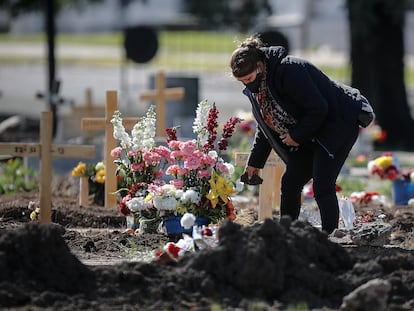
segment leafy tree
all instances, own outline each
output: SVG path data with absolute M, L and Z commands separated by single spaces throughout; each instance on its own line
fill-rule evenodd
M 414 150 L 414 140 L 411 135 L 414 131 L 414 121 L 411 117 L 410 109 L 407 100 L 406 88 L 404 82 L 404 40 L 403 35 L 405 10 L 406 1 L 384 0 L 347 0 L 349 15 L 351 42 L 352 84 L 361 90 L 373 106 L 376 113 L 377 123 L 387 132 L 386 141 L 377 145 L 379 149 Z

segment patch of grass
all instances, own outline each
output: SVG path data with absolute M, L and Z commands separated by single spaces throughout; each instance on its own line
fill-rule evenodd
M 360 192 L 365 190 L 366 188 L 366 182 L 363 182 L 361 178 L 359 177 L 354 177 L 350 176 L 340 175 L 338 178 L 338 185 L 340 185 L 342 189 L 341 195 L 348 196 L 353 192 Z
M 0 194 L 6 194 L 15 193 L 23 190 L 27 192 L 38 188 L 38 183 L 37 172 L 31 168 L 27 168 L 21 158 L 13 158 L 4 162 L 0 162 Z

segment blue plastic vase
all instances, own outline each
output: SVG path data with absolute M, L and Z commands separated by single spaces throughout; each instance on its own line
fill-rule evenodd
M 185 233 L 189 234 L 192 233 L 192 228 L 188 229 L 185 229 L 185 228 L 181 226 L 180 221 L 182 217 L 180 216 L 167 216 L 163 217 L 163 222 L 165 226 L 168 235 L 169 234 L 178 234 Z M 197 226 L 202 227 L 203 225 L 207 225 L 210 223 L 210 219 L 203 217 L 197 217 L 195 223 Z
M 394 181 L 393 182 L 393 192 L 394 204 L 397 205 L 408 205 L 408 203 L 409 199 L 414 198 L 414 184 L 407 180 L 398 179 Z

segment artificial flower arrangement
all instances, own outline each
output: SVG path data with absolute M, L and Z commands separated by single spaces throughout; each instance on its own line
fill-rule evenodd
M 403 172 L 399 164 L 398 158 L 394 156 L 391 152 L 385 152 L 380 156 L 375 159 L 368 162 L 367 166 L 369 173 L 373 176 L 377 176 L 381 179 L 387 179 L 391 181 L 394 181 L 398 179 L 409 181 L 414 184 L 414 170 L 411 169 L 406 172 Z
M 103 162 L 99 162 L 95 164 L 89 163 L 85 163 L 80 161 L 76 167 L 72 169 L 71 175 L 74 177 L 87 177 L 88 179 L 89 191 L 89 195 L 93 195 L 93 203 L 99 205 L 103 206 L 104 204 L 105 177 L 106 173 L 105 166 Z
M 116 111 L 111 121 L 114 126 L 114 137 L 120 142 L 120 146 L 111 151 L 117 165 L 117 176 L 121 176 L 122 186 L 117 190 L 120 197 L 119 207 L 122 214 L 127 216 L 133 214 L 145 218 L 161 218 L 168 215 L 182 215 L 190 213 L 197 217 L 206 217 L 213 223 L 217 223 L 226 218 L 235 219 L 235 215 L 231 197 L 236 191 L 231 179 L 234 169 L 233 165 L 223 160 L 222 153 L 228 148 L 228 139 L 233 135 L 236 124 L 240 122 L 239 118 L 230 118 L 224 125 L 220 139 L 218 139 L 218 111 L 215 105 L 210 104 L 205 100 L 198 104 L 192 130 L 196 135 L 196 139 L 181 142 L 177 137 L 176 128 L 167 128 L 166 133 L 166 140 L 165 145 L 156 146 L 156 114 L 153 105 L 149 108 L 145 116 L 136 123 L 129 136 L 122 124 L 121 112 Z

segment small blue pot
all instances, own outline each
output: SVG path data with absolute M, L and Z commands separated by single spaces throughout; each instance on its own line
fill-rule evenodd
M 166 216 L 164 217 L 163 218 L 163 222 L 165 226 L 168 235 L 169 234 L 179 234 L 184 233 L 191 234 L 192 232 L 192 228 L 188 229 L 183 228 L 180 223 L 182 216 Z M 207 225 L 211 222 L 209 218 L 201 217 L 197 217 L 195 223 L 197 226 L 201 227 L 204 225 L 208 226 Z
M 408 205 L 408 203 L 409 199 L 414 198 L 414 185 L 410 181 L 398 179 L 398 180 L 393 181 L 393 192 L 394 204 L 397 205 Z

